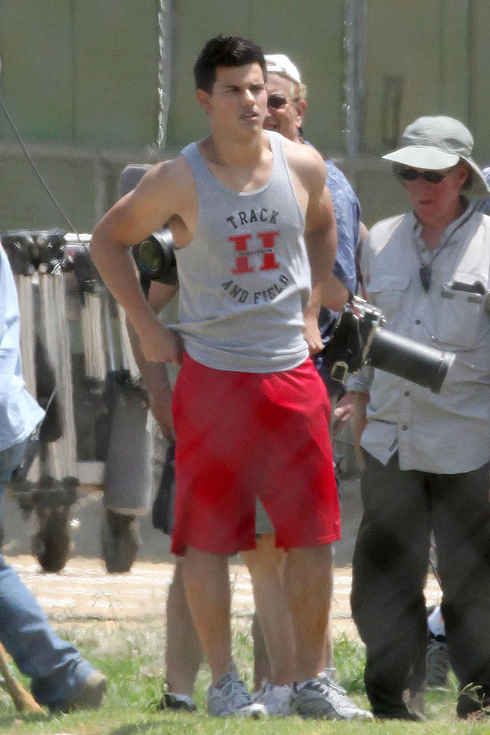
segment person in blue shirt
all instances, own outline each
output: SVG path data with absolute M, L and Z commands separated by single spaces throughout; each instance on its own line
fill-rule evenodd
M 53 710 L 67 710 L 85 707 L 97 707 L 101 704 L 106 687 L 106 677 L 91 666 L 74 647 L 56 635 L 33 595 L 0 552 L 0 641 L 12 657 L 21 672 L 31 678 L 31 689 L 36 701 Z M 15 470 L 21 465 L 29 441 L 43 419 L 44 412 L 27 390 L 22 375 L 20 349 L 20 324 L 17 294 L 14 278 L 7 255 L 0 242 L 0 504 L 6 486 Z M 0 526 L 3 520 L 0 505 Z

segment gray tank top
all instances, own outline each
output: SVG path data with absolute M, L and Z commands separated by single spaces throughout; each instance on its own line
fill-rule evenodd
M 304 218 L 295 195 L 279 133 L 269 132 L 273 161 L 270 179 L 263 187 L 252 192 L 235 192 L 224 185 L 212 174 L 196 143 L 192 143 L 181 151 L 193 172 L 198 198 L 198 219 L 194 237 L 190 244 L 176 251 L 179 280 L 179 322 L 176 327 L 183 337 L 186 350 L 193 359 L 214 369 L 262 373 L 288 370 L 302 363 L 308 356 L 308 349 L 303 336 L 303 309 L 310 295 L 311 274 L 303 236 Z

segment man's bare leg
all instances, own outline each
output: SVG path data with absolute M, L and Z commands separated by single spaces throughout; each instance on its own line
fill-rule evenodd
M 174 576 L 168 591 L 167 604 L 167 628 L 165 661 L 166 665 L 166 679 L 168 691 L 178 694 L 183 694 L 192 697 L 197 675 L 202 659 L 202 652 L 187 601 L 184 588 L 182 568 L 182 560 L 178 559 L 175 566 Z
M 252 578 L 256 612 L 264 638 L 269 666 L 259 661 L 255 663 L 255 681 L 261 685 L 262 677 L 258 680 L 261 668 L 265 672 L 269 667 L 270 673 L 268 680 L 277 685 L 290 684 L 294 678 L 294 632 L 283 582 L 285 557 L 284 551 L 275 547 L 275 538 L 273 534 L 262 534 L 257 540 L 256 550 L 241 552 Z
M 189 546 L 181 563 L 182 567 L 184 586 L 189 607 L 202 650 L 211 670 L 213 685 L 230 671 L 232 663 L 231 650 L 230 599 L 230 591 L 227 556 L 205 552 Z
M 323 656 L 323 663 L 322 670 L 329 670 L 335 680 L 335 665 L 334 658 L 333 635 L 331 616 L 331 605 L 330 607 L 330 612 L 327 620 L 324 643 Z M 326 584 L 330 584 L 332 587 L 332 583 L 331 579 L 326 581 Z
M 287 554 L 285 580 L 286 592 L 293 623 L 296 651 L 296 668 L 295 681 L 302 681 L 314 677 L 325 668 L 325 640 L 327 624 L 330 614 L 332 592 L 333 556 L 330 544 L 316 547 L 290 549 Z
M 261 626 L 258 617 L 257 612 L 254 612 L 252 621 L 251 630 L 253 645 L 254 667 L 254 690 L 258 691 L 261 687 L 264 681 L 271 681 L 271 672 L 270 663 Z

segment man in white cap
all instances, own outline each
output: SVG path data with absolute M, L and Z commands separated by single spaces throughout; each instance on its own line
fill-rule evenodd
M 275 547 L 275 537 L 272 526 L 262 506 L 258 502 L 256 520 L 257 543 L 255 549 L 242 553 L 251 574 L 256 605 L 256 615 L 254 620 L 255 685 L 260 688 L 258 699 L 280 715 L 288 712 L 294 659 L 292 623 L 284 589 L 282 568 L 287 554 L 281 549 Z M 303 120 L 307 108 L 306 89 L 297 66 L 285 54 L 266 54 L 267 74 L 268 114 L 264 122 L 265 129 L 274 130 L 293 141 L 303 143 Z M 334 273 L 345 288 L 345 299 L 356 290 L 356 252 L 361 224 L 359 200 L 343 173 L 329 159 L 326 163 L 326 178 L 333 202 L 337 228 L 337 252 Z M 321 675 L 305 706 L 310 709 L 320 708 L 328 712 L 327 716 L 332 719 L 370 718 L 370 714 L 356 705 L 335 681 L 330 614 L 330 608 L 325 623 L 325 647 Z M 332 403 L 339 395 L 342 385 L 331 380 L 320 356 L 314 361 L 327 387 Z M 319 322 L 323 340 L 327 341 L 336 316 L 327 309 L 321 309 Z M 325 578 L 329 599 L 332 599 L 333 563 L 332 557 L 330 574 Z M 292 703 L 296 699 L 293 691 Z
M 459 717 L 489 714 L 490 694 L 490 507 L 488 500 L 490 440 L 490 219 L 468 197 L 489 196 L 483 173 L 471 158 L 473 138 L 463 123 L 446 116 L 422 116 L 404 130 L 401 148 L 384 156 L 407 194 L 412 211 L 380 222 L 372 228 L 360 263 L 369 300 L 384 312 L 389 328 L 419 342 L 457 353 L 440 395 L 379 370 L 349 380 L 358 416 L 365 426 L 361 440 L 366 464 L 361 486 L 364 511 L 354 554 L 352 604 L 354 618 L 367 649 L 365 684 L 374 715 L 381 718 L 419 719 L 419 714 L 403 701 L 404 690 L 420 687 L 427 639 L 427 620 L 423 591 L 427 571 L 430 537 L 434 532 L 443 594 L 442 605 L 451 662 L 460 684 L 457 712 Z

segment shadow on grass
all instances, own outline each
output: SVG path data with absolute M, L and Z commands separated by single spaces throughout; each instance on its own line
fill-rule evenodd
M 23 712 L 14 712 L 0 716 L 0 730 L 1 730 L 10 726 L 13 733 L 19 721 L 23 724 L 29 723 L 36 723 L 50 720 L 49 719 L 49 714 L 46 710 L 46 713 L 30 714 Z
M 171 722 L 165 721 L 165 724 L 160 720 L 151 720 L 153 721 L 140 722 L 121 726 L 114 730 L 110 731 L 109 735 L 143 735 L 146 733 L 152 734 L 153 733 L 161 735 L 162 731 L 167 735 L 182 735 L 183 725 L 182 721 Z M 185 723 L 185 727 L 186 735 L 192 735 L 194 728 Z M 164 730 L 161 728 L 164 724 Z

